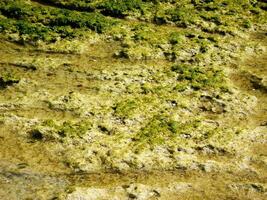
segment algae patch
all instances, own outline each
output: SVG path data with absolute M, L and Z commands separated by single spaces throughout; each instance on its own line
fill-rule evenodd
M 0 89 L 3 89 L 7 87 L 7 86 L 11 86 L 15 84 L 19 83 L 20 79 L 19 79 L 15 76 L 10 73 L 5 73 L 7 74 L 0 75 Z

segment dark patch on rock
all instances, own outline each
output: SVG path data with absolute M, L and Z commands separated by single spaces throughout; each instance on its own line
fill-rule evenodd
M 37 66 L 33 65 L 35 64 L 27 63 L 8 63 L 8 64 L 16 67 L 23 68 L 27 70 L 32 70 L 33 71 L 37 70 Z
M 267 87 L 265 84 L 264 86 L 263 79 L 255 75 L 251 74 L 250 77 L 250 82 L 251 82 L 254 89 L 260 90 L 266 93 L 267 91 Z
M 18 79 L 12 79 L 14 78 L 10 79 L 6 79 L 5 77 L 0 77 L 0 89 L 4 89 L 9 86 L 11 86 L 20 82 L 19 81 Z
M 43 140 L 44 137 L 42 132 L 36 129 L 33 130 L 29 132 L 31 133 L 29 133 L 31 138 L 35 140 Z
M 136 199 L 137 197 L 135 194 L 129 193 L 128 196 L 130 199 Z

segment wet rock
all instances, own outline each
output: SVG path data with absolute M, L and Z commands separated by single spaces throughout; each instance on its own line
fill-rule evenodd
M 35 140 L 43 140 L 44 139 L 44 135 L 43 134 L 40 130 L 36 129 L 33 130 L 29 132 L 30 136 L 30 138 L 34 139 Z
M 264 193 L 266 192 L 266 188 L 261 184 L 257 183 L 232 183 L 234 184 L 230 184 L 229 187 L 233 190 L 241 190 L 249 192 L 249 191 L 251 192 Z
M 201 152 L 205 154 L 210 154 L 223 155 L 227 154 L 227 151 L 224 149 L 219 147 L 215 147 L 215 146 L 209 144 L 209 145 L 204 146 L 200 147 L 197 147 L 196 150 Z
M 85 114 L 86 110 L 87 111 L 86 96 L 82 95 L 78 93 L 70 92 L 69 94 L 57 97 L 57 98 L 51 100 L 47 100 L 48 103 L 50 108 L 52 109 L 66 111 L 70 111 L 74 112 L 78 114 Z
M 262 78 L 252 74 L 251 73 L 250 80 L 252 84 L 255 89 L 261 90 L 265 92 L 267 92 L 267 82 L 266 78 Z
M 159 196 L 159 192 L 157 191 L 156 193 L 151 187 L 141 184 L 131 184 L 126 190 L 130 199 L 144 200 Z

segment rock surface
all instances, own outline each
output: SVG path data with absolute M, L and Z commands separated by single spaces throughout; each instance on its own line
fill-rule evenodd
M 125 199 L 266 199 L 266 170 L 267 160 L 266 131 L 267 104 L 266 81 L 266 4 L 262 1 L 115 1 L 74 1 L 52 0 L 48 3 L 44 1 L 16 0 L 11 1 L 2 0 L 0 6 L 0 200 L 26 199 L 66 199 L 70 200 Z

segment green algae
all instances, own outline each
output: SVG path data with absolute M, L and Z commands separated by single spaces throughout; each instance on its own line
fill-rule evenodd
M 51 42 L 55 41 L 57 37 L 68 38 L 72 38 L 80 34 L 73 30 L 80 29 L 90 29 L 97 32 L 101 33 L 110 25 L 114 23 L 114 21 L 106 18 L 100 14 L 96 13 L 84 13 L 55 8 L 45 8 L 36 6 L 29 4 L 24 1 L 17 0 L 15 1 L 5 1 L 1 2 L 0 7 L 1 15 L 4 16 L 1 20 L 0 27 L 0 32 L 17 33 L 28 42 L 33 41 L 42 40 L 47 42 Z
M 120 102 L 116 105 L 114 111 L 115 109 L 115 114 L 119 116 L 119 117 L 123 117 L 123 118 L 127 117 L 127 118 L 131 117 L 133 113 L 138 107 L 138 103 L 136 101 L 132 100 L 128 100 L 126 101 Z
M 92 123 L 89 121 L 81 121 L 75 122 L 71 121 L 57 122 L 51 119 L 46 119 L 48 120 L 45 120 L 39 125 L 35 127 L 31 130 L 29 132 L 30 137 L 37 140 L 48 140 L 46 141 L 53 140 L 58 140 L 66 138 L 66 139 L 77 138 L 83 138 L 83 136 L 89 132 L 92 128 Z
M 66 121 L 68 122 L 64 122 L 61 126 L 57 127 L 58 131 L 57 131 L 60 136 L 63 137 L 82 137 L 87 131 L 91 129 L 92 125 L 91 123 L 85 122 L 74 123 L 70 122 Z
M 7 86 L 11 86 L 17 83 L 19 83 L 20 79 L 13 74 L 11 73 L 3 73 L 5 74 L 0 74 L 0 89 L 6 88 Z
M 126 15 L 130 12 L 133 11 L 137 10 L 137 11 L 142 9 L 142 0 L 121 0 L 115 1 L 105 0 L 107 1 L 103 1 L 98 7 L 101 9 L 101 13 L 105 14 L 106 15 L 118 17 L 122 17 Z
M 70 184 L 81 186 L 81 179 L 89 180 L 84 173 L 89 172 L 91 178 L 97 172 L 107 172 L 102 177 L 117 176 L 114 172 L 126 172 L 122 176 L 128 177 L 129 171 L 138 170 L 129 181 L 137 178 L 140 170 L 148 171 L 157 170 L 156 175 L 161 176 L 165 170 L 182 171 L 203 171 L 205 180 L 210 171 L 224 180 L 225 174 L 230 173 L 232 182 L 233 174 L 243 173 L 244 177 L 238 179 L 247 181 L 248 175 L 257 177 L 252 182 L 263 182 L 254 160 L 262 163 L 262 158 L 248 157 L 245 146 L 256 140 L 253 132 L 247 130 L 247 124 L 251 124 L 251 113 L 257 112 L 257 98 L 252 96 L 265 90 L 256 88 L 263 84 L 263 74 L 253 78 L 255 86 L 248 94 L 235 86 L 235 79 L 228 79 L 233 69 L 239 71 L 239 65 L 234 62 L 246 51 L 264 52 L 247 37 L 251 30 L 259 28 L 264 20 L 264 15 L 257 1 L 141 1 L 141 6 L 124 5 L 121 0 L 117 5 L 107 0 L 105 6 L 116 7 L 114 13 L 104 11 L 103 1 L 73 1 L 51 0 L 49 1 L 26 1 L 25 10 L 17 8 L 25 6 L 16 4 L 15 11 L 8 7 L 1 7 L 0 34 L 3 41 L 15 38 L 22 41 L 19 46 L 9 42 L 1 45 L 1 59 L 0 74 L 5 71 L 18 72 L 19 84 L 6 90 L 0 90 L 0 130 L 1 150 L 10 162 L 27 161 L 29 171 L 42 169 L 54 173 L 48 177 L 60 176 L 56 171 L 60 165 L 78 179 L 70 177 Z M 103 31 L 90 27 L 91 22 L 98 27 L 91 18 L 98 12 L 102 19 L 107 20 L 108 25 Z M 70 198 L 84 193 L 78 189 L 76 191 L 62 192 Z M 114 182 L 104 179 L 104 186 L 96 179 L 90 178 L 102 187 L 109 185 L 114 186 Z M 180 190 L 180 186 L 173 186 L 175 200 Z M 217 181 L 215 186 L 208 186 L 214 191 L 216 186 L 222 191 L 221 186 Z M 163 191 L 169 191 L 172 187 L 164 183 Z M 260 191 L 257 197 L 262 195 L 262 187 L 250 186 Z M 5 150 L 11 143 L 13 148 L 11 153 Z M 40 18 L 40 9 L 48 21 Z M 24 19 L 17 19 L 16 11 Z M 86 180 L 85 189 L 92 182 Z M 192 190 L 185 194 L 192 198 Z M 38 192 L 48 190 L 46 185 Z M 18 174 L 24 178 L 31 175 Z M 202 191 L 203 179 L 200 187 L 198 191 Z M 76 46 L 81 43 L 82 51 Z M 10 5 L 16 1 L 4 2 Z M 233 188 L 228 185 L 223 185 L 224 188 Z M 247 140 L 246 133 L 252 137 Z M 32 187 L 33 182 L 26 182 Z M 121 187 L 128 190 L 128 185 Z M 10 132 L 11 140 L 7 141 Z M 83 20 L 89 19 L 89 24 Z M 52 162 L 48 168 L 46 164 Z M 14 187 L 7 187 L 10 191 Z M 173 199 L 167 195 L 166 199 Z
M 254 11 L 249 19 L 243 19 L 242 14 L 258 8 L 258 3 L 231 1 L 207 2 L 192 2 L 186 1 L 172 2 L 171 7 L 169 2 L 163 1 L 150 2 L 144 1 L 92 1 L 88 2 L 82 1 L 49 1 L 49 2 L 67 9 L 62 9 L 55 7 L 41 7 L 26 1 L 18 0 L 6 1 L 1 2 L 0 7 L 2 17 L 1 22 L 0 31 L 7 33 L 19 33 L 21 37 L 28 41 L 33 41 L 42 40 L 48 42 L 54 42 L 58 37 L 71 39 L 81 36 L 84 30 L 90 29 L 99 33 L 103 33 L 112 27 L 121 25 L 116 24 L 114 20 L 97 13 L 96 11 L 117 18 L 128 15 L 131 16 L 146 16 L 150 18 L 149 21 L 163 21 L 155 16 L 154 10 L 164 10 L 165 19 L 165 23 L 174 22 L 178 26 L 186 27 L 194 25 L 201 26 L 204 32 L 217 33 L 224 35 L 229 33 L 233 35 L 235 31 L 230 30 L 235 27 L 251 28 L 252 21 L 259 18 L 259 10 L 257 15 Z M 152 38 L 140 33 L 135 33 L 137 34 L 134 38 L 138 40 L 148 38 Z M 216 26 L 205 27 L 205 22 L 215 24 Z M 153 40 L 148 43 L 153 44 Z M 149 32 L 151 37 L 151 30 Z M 239 19 L 236 15 L 240 16 Z M 157 37 L 159 40 L 161 37 Z
M 212 88 L 210 87 L 222 89 L 223 91 L 227 91 L 227 89 L 226 82 L 224 78 L 225 76 L 222 70 L 217 70 L 214 68 L 207 68 L 201 67 L 203 68 L 182 64 L 178 65 L 173 65 L 170 69 L 178 74 L 177 80 L 182 82 L 184 84 L 181 84 L 181 89 L 183 89 L 183 85 L 186 84 L 186 85 L 191 87 L 196 90 L 203 89 Z M 179 85 L 178 88 L 179 90 Z
M 152 147 L 168 143 L 167 141 L 175 141 L 175 138 L 179 137 L 183 134 L 186 134 L 191 137 L 190 133 L 198 128 L 199 124 L 199 120 L 185 122 L 181 122 L 174 120 L 169 117 L 161 116 L 154 116 L 153 118 L 149 120 L 149 121 L 136 135 L 135 139 L 137 144 L 140 145 L 149 145 Z

